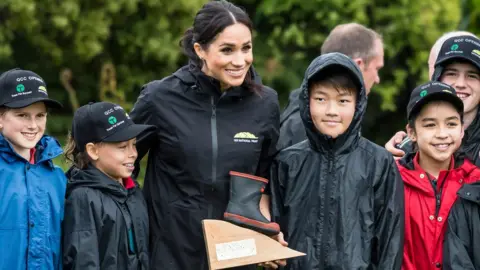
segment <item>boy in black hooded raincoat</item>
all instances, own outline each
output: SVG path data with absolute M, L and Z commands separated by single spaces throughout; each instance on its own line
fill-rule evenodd
M 313 269 L 401 269 L 403 249 L 404 209 L 403 184 L 393 158 L 386 150 L 360 136 L 361 121 L 366 109 L 367 99 L 361 72 L 351 58 L 339 53 L 329 53 L 316 58 L 307 69 L 300 94 L 300 113 L 309 139 L 280 151 L 273 164 L 270 188 L 273 218 L 280 226 L 289 247 L 308 254 L 288 261 L 286 269 L 304 270 Z M 319 113 L 318 108 L 324 112 Z

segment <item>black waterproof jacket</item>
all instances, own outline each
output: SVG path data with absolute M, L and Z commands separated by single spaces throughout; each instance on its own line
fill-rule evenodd
M 137 143 L 140 159 L 150 148 L 145 179 L 144 191 L 149 209 L 151 234 L 151 269 L 188 270 L 199 270 L 208 269 L 205 246 L 201 223 L 202 219 L 222 219 L 229 199 L 230 179 L 228 172 L 232 170 L 268 178 L 271 162 L 276 151 L 279 125 L 279 106 L 276 91 L 262 86 L 256 94 L 242 86 L 229 89 L 222 93 L 218 81 L 191 66 L 185 66 L 163 80 L 151 82 L 145 85 L 131 113 L 132 119 L 137 123 L 148 124 L 157 126 L 156 134 L 148 139 L 139 139 Z
M 305 129 L 302 120 L 300 116 L 299 103 L 299 96 L 301 91 L 301 87 L 291 92 L 289 96 L 289 101 L 287 105 L 283 111 L 280 117 L 280 135 L 277 147 L 280 150 L 288 147 L 307 139 Z
M 149 269 L 148 243 L 149 235 L 147 206 L 142 193 L 137 183 L 128 188 L 113 180 L 90 164 L 86 169 L 82 170 L 73 167 L 66 173 L 69 180 L 67 188 L 65 208 L 65 217 L 63 225 L 63 269 L 91 270 L 145 270 Z
M 467 158 L 473 162 L 477 167 L 480 167 L 480 114 L 480 110 L 478 110 L 477 114 L 474 120 L 465 131 L 465 134 L 462 143 L 461 151 L 465 153 Z
M 343 269 L 347 270 L 362 269 L 400 269 L 402 261 L 404 230 L 404 205 L 403 184 L 392 155 L 382 148 L 360 136 L 359 131 L 367 100 L 361 72 L 351 59 L 339 53 L 321 55 L 313 61 L 306 71 L 300 98 L 300 110 L 302 119 L 305 125 L 308 140 L 297 144 L 281 151 L 272 165 L 271 187 L 272 212 L 275 221 L 279 222 L 290 248 L 306 253 L 306 256 L 289 260 L 286 269 L 304 270 L 315 269 Z M 311 118 L 309 105 L 308 80 L 314 75 L 333 65 L 341 65 L 357 79 L 358 91 L 356 110 L 353 119 L 347 131 L 335 139 L 317 132 Z
M 475 183 L 464 185 L 458 192 L 458 198 L 450 212 L 448 220 L 448 227 L 444 243 L 443 270 L 476 270 L 480 269 L 480 182 Z

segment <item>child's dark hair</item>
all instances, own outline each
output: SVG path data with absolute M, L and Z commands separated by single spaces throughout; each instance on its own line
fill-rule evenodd
M 72 164 L 76 167 L 80 169 L 85 169 L 89 162 L 91 161 L 86 151 L 80 152 L 77 147 L 75 142 L 71 134 L 71 132 L 69 132 L 66 145 L 64 148 L 64 155 L 67 162 Z
M 312 86 L 319 85 L 331 87 L 339 91 L 346 91 L 350 94 L 355 95 L 358 93 L 358 87 L 352 77 L 349 73 L 345 68 L 337 67 L 333 66 L 326 69 L 313 77 L 309 81 L 309 93 L 312 89 Z
M 195 52 L 194 45 L 196 43 L 200 44 L 203 50 L 207 50 L 210 45 L 215 39 L 217 35 L 227 27 L 236 23 L 240 23 L 249 28 L 251 33 L 253 30 L 253 24 L 248 15 L 244 10 L 225 0 L 218 1 L 212 1 L 205 4 L 197 13 L 194 20 L 193 26 L 186 30 L 180 42 L 180 46 L 182 47 L 184 53 L 190 60 L 193 65 L 201 69 L 204 63 Z M 252 80 L 250 70 L 249 70 L 245 78 L 244 86 L 245 86 L 250 90 L 256 92 L 260 87 Z

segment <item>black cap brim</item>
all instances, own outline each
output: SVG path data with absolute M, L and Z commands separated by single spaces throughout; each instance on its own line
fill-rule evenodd
M 455 96 L 450 93 L 444 92 L 435 92 L 437 93 L 433 93 L 429 94 L 417 102 L 412 108 L 409 113 L 408 118 L 409 120 L 412 115 L 413 115 L 419 112 L 420 109 L 426 104 L 432 101 L 445 101 L 451 103 L 460 114 L 463 115 L 464 107 L 464 105 L 461 99 Z
M 57 101 L 47 98 L 32 98 L 28 99 L 24 99 L 3 104 L 3 106 L 10 108 L 23 108 L 35 103 L 40 102 L 44 102 L 46 106 L 45 107 L 58 109 L 63 108 L 63 105 Z
M 113 134 L 101 140 L 104 142 L 121 142 L 130 140 L 137 137 L 142 134 L 148 133 L 153 131 L 157 128 L 155 126 L 149 125 L 132 124 L 132 125 L 120 130 Z
M 445 63 L 453 61 L 457 59 L 461 59 L 466 61 L 470 63 L 480 70 L 480 64 L 472 60 L 472 58 L 462 55 L 453 55 L 443 58 L 435 63 L 435 67 L 440 66 L 438 65 L 444 66 L 445 64 Z

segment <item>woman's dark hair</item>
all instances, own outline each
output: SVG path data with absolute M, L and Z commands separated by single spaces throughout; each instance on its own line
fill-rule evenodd
M 249 28 L 251 33 L 253 30 L 253 25 L 248 15 L 244 10 L 225 0 L 218 1 L 211 1 L 204 5 L 197 13 L 194 20 L 193 26 L 186 30 L 180 42 L 183 52 L 189 59 L 193 65 L 200 69 L 203 67 L 203 61 L 199 58 L 194 49 L 194 44 L 199 43 L 203 50 L 207 50 L 211 43 L 215 40 L 216 36 L 220 33 L 227 27 L 236 23 L 240 23 Z M 258 86 L 253 82 L 252 77 L 251 70 L 249 70 L 245 78 L 244 86 L 253 91 L 257 90 Z

